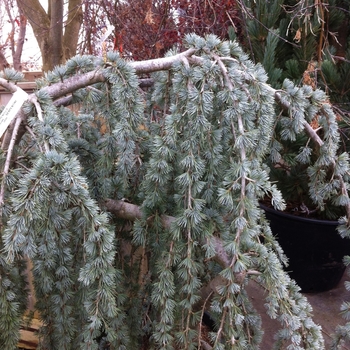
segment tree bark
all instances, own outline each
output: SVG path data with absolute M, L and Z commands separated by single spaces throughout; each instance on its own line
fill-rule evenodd
M 128 203 L 121 200 L 110 199 L 106 199 L 103 203 L 107 211 L 113 214 L 119 218 L 134 221 L 142 218 L 142 213 L 140 207 L 134 204 Z M 212 242 L 214 243 L 215 249 L 216 254 L 215 259 L 219 264 L 225 268 L 230 265 L 230 260 L 227 255 L 223 247 L 222 241 L 218 237 L 213 237 Z M 172 223 L 175 219 L 174 217 L 167 215 L 162 215 L 161 218 L 162 223 L 165 228 L 169 228 Z
M 21 10 L 22 9 L 19 9 L 20 15 L 20 24 L 19 35 L 16 44 L 12 49 L 13 53 L 12 52 L 13 58 L 13 68 L 18 71 L 22 71 L 22 60 L 21 60 L 23 49 L 26 33 L 27 18 L 25 16 Z
M 50 9 L 49 13 L 50 19 L 49 40 L 49 44 L 51 48 L 51 54 L 50 54 L 52 58 L 51 65 L 54 66 L 60 65 L 63 61 L 63 0 L 55 0 L 50 2 Z
M 42 70 L 47 71 L 52 70 L 57 65 L 64 63 L 65 60 L 76 54 L 76 51 L 80 28 L 83 20 L 81 6 L 83 0 L 70 0 L 68 6 L 67 23 L 63 34 L 64 23 L 63 8 L 63 0 L 50 0 L 49 5 L 48 12 L 45 11 L 39 0 L 17 0 L 18 6 L 26 17 L 31 25 L 40 49 L 43 63 Z
M 18 71 L 22 71 L 21 57 L 22 55 L 24 42 L 25 40 L 27 20 L 20 8 L 18 8 L 19 20 L 18 19 L 18 14 L 13 12 L 13 8 L 12 3 L 7 0 L 4 3 L 8 18 L 8 20 L 11 26 L 11 31 L 6 42 L 10 43 L 11 52 L 13 61 L 13 68 Z M 0 52 L 0 71 L 10 66 L 2 51 Z M 19 26 L 19 32 L 17 40 L 15 40 L 16 26 Z M 6 45 L 6 44 L 0 48 L 1 51 Z
M 34 34 L 39 46 L 41 52 L 43 63 L 43 70 L 46 70 L 48 67 L 48 62 L 50 59 L 49 34 L 50 28 L 50 20 L 46 12 L 39 1 L 40 0 L 17 0 L 17 4 L 23 13 L 27 18 L 33 30 Z
M 75 55 L 77 50 L 80 29 L 83 21 L 82 0 L 70 0 L 68 6 L 68 15 L 67 22 L 64 29 L 63 43 L 64 53 L 64 58 L 67 59 Z

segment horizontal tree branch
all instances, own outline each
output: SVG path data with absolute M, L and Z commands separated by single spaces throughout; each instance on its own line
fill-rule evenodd
M 132 221 L 139 220 L 142 218 L 142 212 L 140 207 L 134 204 L 129 203 L 121 200 L 110 199 L 106 199 L 103 203 L 107 211 L 113 214 L 119 218 Z M 212 237 L 210 242 L 214 245 L 216 254 L 215 261 L 225 268 L 229 266 L 231 262 L 224 249 L 222 241 L 217 237 Z M 162 215 L 161 218 L 162 223 L 165 228 L 169 228 L 171 224 L 175 221 L 174 217 L 166 215 Z
M 71 95 L 73 92 L 85 87 L 98 83 L 107 81 L 102 72 L 102 71 L 99 67 L 98 69 L 82 74 L 78 74 L 66 79 L 62 82 L 58 82 L 42 88 L 41 90 L 47 93 L 55 102 L 55 106 L 66 105 L 71 105 Z M 136 62 L 128 62 L 135 69 L 136 73 L 140 75 L 157 71 L 170 69 L 175 62 L 181 60 L 185 57 L 189 57 L 194 54 L 197 50 L 192 48 L 173 56 Z M 0 86 L 3 86 L 7 90 L 13 93 L 20 89 L 17 85 L 3 78 L 0 78 Z M 151 79 L 140 79 L 140 85 L 150 86 L 152 83 Z M 26 118 L 21 110 L 17 113 L 16 118 L 20 116 L 24 122 Z M 8 146 L 8 142 L 2 142 L 2 149 L 6 149 Z M 34 94 L 30 94 L 28 97 L 29 102 L 34 97 Z M 58 101 L 54 100 L 61 99 Z
M 47 92 L 54 100 L 58 98 L 62 97 L 75 91 L 93 84 L 106 81 L 101 69 L 96 69 L 96 70 L 86 73 L 73 76 L 65 80 L 43 88 L 40 90 Z M 129 65 L 134 68 L 137 75 L 147 74 L 152 72 L 170 69 L 174 63 L 180 60 L 184 57 L 189 57 L 195 53 L 197 49 L 188 49 L 188 50 L 173 56 L 161 58 L 142 61 L 133 61 L 129 62 Z
M 181 53 L 177 54 L 173 56 L 166 57 L 154 59 L 142 61 L 134 61 L 129 63 L 135 70 L 138 75 L 164 70 L 170 70 L 174 63 L 185 58 L 191 57 L 198 50 L 194 48 L 191 48 Z
M 10 92 L 13 93 L 14 93 L 20 88 L 17 85 L 3 78 L 0 78 L 0 85 Z
M 106 199 L 103 203 L 106 210 L 119 218 L 131 221 L 140 220 L 142 217 L 142 211 L 139 206 L 120 200 L 110 199 Z M 212 258 L 223 268 L 228 268 L 232 262 L 225 250 L 221 239 L 213 236 L 210 240 L 211 246 L 213 244 L 216 255 Z M 217 288 L 228 282 L 219 274 L 207 283 L 209 284 L 203 286 L 200 291 L 201 299 L 197 306 L 201 307 L 203 303 L 213 292 L 217 294 Z M 247 275 L 260 275 L 258 271 L 249 270 L 243 272 L 235 273 L 236 283 L 243 284 L 244 280 Z M 162 223 L 165 228 L 169 228 L 171 224 L 175 221 L 174 217 L 167 215 L 162 215 L 161 218 Z
M 98 68 L 98 69 L 82 74 L 78 74 L 68 78 L 62 82 L 58 82 L 42 88 L 41 90 L 47 93 L 54 100 L 72 93 L 80 89 L 97 83 L 106 81 L 106 79 L 103 75 L 102 70 Z M 134 68 L 137 75 L 147 74 L 152 72 L 170 69 L 175 62 L 181 60 L 185 57 L 189 57 L 194 54 L 197 50 L 192 48 L 173 56 L 161 58 L 142 61 L 133 61 L 129 62 L 129 65 Z M 0 77 L 0 85 L 7 89 L 9 91 L 13 93 L 19 88 L 16 85 Z M 148 79 L 141 79 L 140 83 L 149 86 L 152 82 Z

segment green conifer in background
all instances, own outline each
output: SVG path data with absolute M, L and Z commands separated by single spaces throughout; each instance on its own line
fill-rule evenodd
M 239 2 L 245 25 L 242 29 L 241 42 L 246 51 L 249 52 L 254 61 L 262 63 L 269 76 L 269 83 L 277 89 L 285 78 L 292 80 L 295 84 L 308 84 L 326 91 L 334 105 L 338 107 L 340 113 L 347 118 L 350 110 L 350 93 L 349 89 L 350 59 L 349 43 L 350 39 L 349 21 L 350 5 L 348 1 L 340 0 L 332 0 L 321 2 L 311 0 L 299 1 L 282 0 L 266 1 L 259 1 L 243 0 Z

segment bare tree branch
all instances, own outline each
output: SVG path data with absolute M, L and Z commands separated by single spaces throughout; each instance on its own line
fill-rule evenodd
M 22 65 L 21 60 L 26 33 L 27 20 L 20 9 L 19 8 L 20 16 L 20 28 L 18 37 L 15 48 L 14 47 L 13 54 L 13 67 L 15 70 L 22 71 Z
M 12 93 L 16 92 L 19 89 L 14 83 L 10 82 L 3 78 L 0 78 L 0 85 L 10 92 Z
M 158 71 L 165 70 L 169 70 L 173 66 L 174 62 L 178 61 L 186 57 L 187 58 L 192 56 L 198 49 L 191 48 L 183 52 L 173 56 L 161 58 L 142 61 L 138 61 L 130 62 L 130 65 L 136 70 L 136 74 L 145 74 Z
M 20 125 L 22 121 L 20 116 L 17 116 L 12 133 L 12 136 L 7 150 L 7 154 L 5 163 L 2 175 L 3 177 L 1 184 L 0 193 L 0 209 L 1 211 L 4 203 L 5 189 L 6 185 L 6 181 L 5 179 L 9 172 L 12 156 L 13 151 L 17 136 L 18 131 L 20 127 Z
M 128 203 L 121 200 L 107 199 L 103 203 L 107 211 L 111 213 L 120 218 L 132 221 L 139 220 L 142 218 L 142 212 L 140 207 L 134 204 Z M 214 245 L 216 253 L 215 261 L 224 267 L 228 267 L 231 262 L 224 249 L 222 241 L 216 237 L 212 237 L 212 244 Z M 175 221 L 174 217 L 166 215 L 162 215 L 161 218 L 162 223 L 165 228 L 169 228 L 171 224 Z
M 12 53 L 13 61 L 13 67 L 15 70 L 22 71 L 21 59 L 23 48 L 25 38 L 27 21 L 25 16 L 23 15 L 23 11 L 19 7 L 19 34 L 16 42 L 14 38 L 15 36 L 17 20 L 12 16 L 12 7 L 9 3 L 5 1 L 5 6 L 8 17 L 12 27 L 10 40 L 10 44 Z
M 101 70 L 97 69 L 80 75 L 76 75 L 72 77 L 67 79 L 60 83 L 56 83 L 53 85 L 45 87 L 42 90 L 48 93 L 54 100 L 58 98 L 62 97 L 75 91 L 81 88 L 97 83 L 106 81 L 106 79 L 103 75 Z M 195 53 L 197 49 L 188 49 L 188 50 L 173 56 L 169 57 L 162 58 L 143 61 L 137 62 L 129 62 L 130 66 L 133 67 L 138 75 L 145 74 L 157 71 L 166 70 L 170 69 L 175 62 L 182 59 L 184 57 L 189 57 Z
M 17 3 L 23 13 L 24 13 L 33 29 L 35 35 L 38 41 L 44 43 L 48 32 L 50 28 L 50 21 L 48 16 L 44 9 L 39 0 L 32 0 L 29 2 L 26 0 L 17 0 Z M 40 47 L 41 52 L 43 53 L 43 47 Z

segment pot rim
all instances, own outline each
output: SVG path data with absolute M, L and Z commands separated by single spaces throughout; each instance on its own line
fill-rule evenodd
M 332 226 L 338 226 L 340 222 L 333 220 L 328 220 L 309 218 L 303 217 L 290 214 L 267 206 L 261 203 L 259 203 L 260 208 L 272 214 L 298 221 L 305 222 L 317 224 L 322 224 Z

